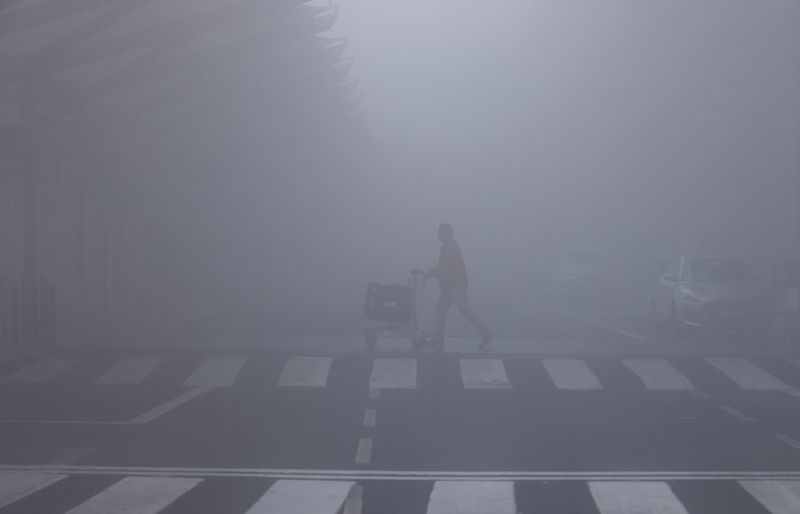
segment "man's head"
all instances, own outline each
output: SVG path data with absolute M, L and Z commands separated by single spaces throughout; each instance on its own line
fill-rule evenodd
M 454 231 L 452 225 L 448 224 L 441 224 L 438 229 L 438 237 L 440 242 L 444 242 L 452 240 Z

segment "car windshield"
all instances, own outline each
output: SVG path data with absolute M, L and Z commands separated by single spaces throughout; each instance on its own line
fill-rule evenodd
M 755 270 L 752 266 L 743 261 L 730 259 L 691 259 L 689 263 L 691 275 L 694 280 L 700 282 L 746 282 L 755 280 L 757 277 Z

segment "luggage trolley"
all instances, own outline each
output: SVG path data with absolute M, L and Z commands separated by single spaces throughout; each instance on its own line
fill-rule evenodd
M 411 270 L 407 285 L 400 283 L 385 285 L 374 283 L 368 284 L 366 291 L 362 318 L 369 320 L 386 323 L 386 325 L 366 328 L 364 332 L 366 344 L 371 348 L 376 346 L 379 333 L 389 331 L 406 333 L 409 340 L 413 345 L 419 347 L 424 345 L 427 341 L 426 335 L 419 327 L 417 315 L 417 292 L 425 288 L 427 279 L 424 272 L 417 270 Z

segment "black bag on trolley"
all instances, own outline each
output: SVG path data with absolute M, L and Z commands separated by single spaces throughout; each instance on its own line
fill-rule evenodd
M 367 287 L 365 298 L 363 317 L 371 320 L 399 324 L 407 324 L 412 322 L 412 290 L 408 285 L 400 284 L 384 285 L 370 282 Z

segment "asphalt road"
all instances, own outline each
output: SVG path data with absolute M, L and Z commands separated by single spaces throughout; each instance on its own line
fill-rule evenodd
M 800 364 L 791 350 L 774 348 L 753 339 L 717 335 L 670 338 L 650 332 L 638 323 L 563 316 L 538 338 L 497 340 L 490 352 L 477 352 L 474 341 L 451 339 L 442 353 L 413 351 L 403 340 L 384 339 L 376 351 L 368 351 L 357 341 L 309 341 L 254 350 L 96 351 L 77 349 L 0 364 L 0 513 L 282 513 L 289 514 L 542 513 L 800 513 Z

